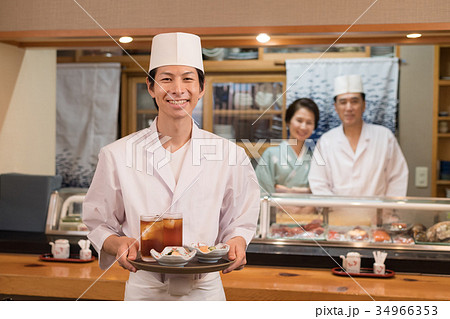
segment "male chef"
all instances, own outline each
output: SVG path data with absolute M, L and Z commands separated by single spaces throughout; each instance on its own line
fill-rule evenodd
M 344 75 L 336 78 L 334 85 L 334 105 L 342 124 L 324 134 L 319 140 L 317 149 L 325 160 L 325 165 L 319 165 L 316 161 L 312 161 L 311 169 L 309 175 L 309 183 L 313 194 L 326 195 L 373 196 L 406 196 L 408 179 L 408 171 L 407 164 L 395 137 L 390 130 L 382 126 L 365 123 L 362 118 L 365 107 L 365 97 L 361 77 L 357 75 Z
M 214 272 L 203 275 L 164 275 L 135 269 L 126 259 L 135 260 L 139 248 L 139 225 L 140 215 L 163 214 L 168 211 L 181 212 L 183 216 L 183 245 L 200 242 L 212 245 L 222 242 L 230 246 L 228 258 L 235 261 L 224 273 L 229 272 L 246 264 L 246 247 L 254 235 L 259 211 L 259 188 L 254 171 L 243 149 L 224 139 L 198 128 L 193 121 L 192 112 L 204 94 L 204 72 L 200 39 L 197 35 L 182 33 L 165 33 L 153 37 L 147 88 L 159 109 L 158 116 L 149 127 L 106 146 L 100 151 L 97 169 L 83 206 L 83 220 L 90 230 L 89 237 L 99 254 L 100 267 L 104 269 L 117 260 L 122 267 L 131 271 L 126 287 L 125 300 L 224 300 L 225 297 L 219 273 Z

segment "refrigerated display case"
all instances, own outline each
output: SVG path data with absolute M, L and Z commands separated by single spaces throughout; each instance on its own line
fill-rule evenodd
M 360 252 L 367 267 L 373 263 L 373 251 L 381 250 L 388 253 L 388 265 L 398 271 L 450 274 L 450 199 L 432 198 L 411 198 L 342 197 L 290 194 L 273 194 L 272 196 L 262 198 L 257 237 L 252 242 L 248 249 L 248 259 L 250 264 L 276 265 L 278 266 L 335 267 L 341 264 L 339 256 L 351 251 Z

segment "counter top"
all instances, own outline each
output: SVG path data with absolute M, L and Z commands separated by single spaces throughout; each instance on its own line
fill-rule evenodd
M 17 254 L 0 254 L 0 294 L 9 295 L 21 295 L 77 299 L 86 291 L 81 299 L 114 300 L 123 300 L 125 284 L 129 273 L 115 263 L 106 273 L 99 268 L 97 260 L 87 263 L 75 263 L 39 261 L 39 255 Z M 87 289 L 97 280 L 99 278 L 97 282 L 88 290 Z
M 372 300 L 368 294 L 375 300 L 450 300 L 450 276 L 439 276 L 399 274 L 390 279 L 358 278 L 350 278 L 331 275 L 331 270 L 257 266 L 247 266 L 242 270 L 221 276 L 228 300 Z M 0 254 L 0 294 L 7 295 L 19 295 L 66 298 L 75 300 L 82 295 L 82 299 L 109 300 L 122 300 L 128 273 L 115 263 L 106 273 L 98 267 L 97 261 L 86 263 L 41 262 L 38 255 L 6 254 Z

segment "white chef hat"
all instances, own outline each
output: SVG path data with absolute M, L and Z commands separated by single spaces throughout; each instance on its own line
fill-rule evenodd
M 149 72 L 150 71 L 158 67 L 169 65 L 179 65 L 190 66 L 201 70 L 204 72 L 202 56 L 202 51 L 200 37 L 196 35 L 185 33 L 178 32 L 174 33 L 164 33 L 156 35 L 152 41 Z
M 334 83 L 334 96 L 347 93 L 364 93 L 363 89 L 362 80 L 360 75 L 344 75 L 342 76 L 336 77 Z

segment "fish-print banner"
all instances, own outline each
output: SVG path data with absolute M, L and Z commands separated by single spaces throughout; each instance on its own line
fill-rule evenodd
M 63 177 L 63 187 L 89 187 L 97 164 L 98 154 L 101 148 L 117 139 L 118 114 L 121 70 L 119 63 L 74 63 L 70 64 L 57 64 L 57 97 L 56 101 L 57 107 L 56 140 L 56 173 Z
M 286 102 L 288 107 L 296 99 L 304 97 L 311 98 L 318 105 L 320 112 L 320 120 L 318 126 L 311 138 L 316 140 L 325 132 L 341 124 L 340 120 L 334 108 L 333 91 L 335 78 L 342 75 L 359 74 L 362 78 L 364 91 L 366 95 L 366 109 L 363 115 L 364 120 L 368 123 L 383 125 L 395 133 L 398 101 L 399 58 L 341 58 L 339 59 L 304 59 L 286 60 L 287 83 Z

